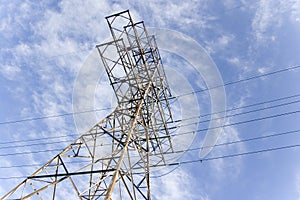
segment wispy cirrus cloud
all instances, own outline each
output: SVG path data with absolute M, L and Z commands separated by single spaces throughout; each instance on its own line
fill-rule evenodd
M 50 5 L 27 1 L 25 1 L 19 4 L 15 2 L 9 2 L 0 5 L 1 13 L 0 24 L 1 30 L 0 37 L 1 43 L 5 47 L 0 49 L 0 59 L 1 63 L 0 74 L 4 79 L 13 81 L 14 85 L 10 85 L 5 87 L 12 96 L 16 96 L 22 100 L 22 105 L 16 104 L 21 112 L 19 118 L 29 118 L 37 116 L 45 116 L 54 115 L 67 112 L 72 112 L 72 102 L 73 82 L 82 63 L 89 50 L 96 44 L 104 39 L 108 30 L 102 28 L 105 22 L 103 19 L 105 15 L 110 14 L 110 8 L 119 9 L 122 7 L 117 2 L 113 5 L 106 1 L 99 3 L 92 1 L 76 1 L 72 2 L 64 1 L 57 4 Z M 44 138 L 64 135 L 74 133 L 75 129 L 71 118 L 56 118 L 31 122 L 21 126 L 17 126 L 12 133 L 5 131 L 3 137 L 12 140 Z M 28 154 L 7 165 L 13 165 L 32 164 L 45 162 L 52 157 L 54 152 L 49 152 L 34 154 Z M 60 144 L 38 146 L 34 145 L 23 148 L 16 148 L 12 150 L 2 149 L 1 153 L 8 153 L 57 149 L 66 147 L 70 142 L 63 142 Z M 13 168 L 10 170 L 16 173 L 9 173 L 17 176 L 28 175 L 34 171 L 33 168 Z M 15 179 L 13 185 L 7 184 L 1 184 L 1 191 L 7 192 L 21 180 Z M 12 157 L 3 157 L 2 164 L 12 159 Z M 19 88 L 17 94 L 14 84 Z M 48 142 L 46 138 L 43 142 Z
M 293 22 L 298 22 L 299 20 L 300 13 L 299 11 L 300 5 L 299 1 L 295 0 L 285 1 L 284 0 L 276 1 L 261 0 L 256 3 L 257 7 L 252 23 L 252 27 L 253 33 L 255 40 L 259 43 L 275 40 L 276 38 L 276 33 L 280 27 L 282 27 L 285 20 Z
M 3 76 L 7 79 L 10 80 L 14 80 L 21 71 L 21 70 L 18 66 L 2 65 L 1 64 L 0 72 L 2 75 Z
M 148 25 L 163 28 L 169 28 L 171 27 L 184 32 L 191 29 L 196 27 L 200 29 L 204 29 L 212 26 L 209 22 L 215 19 L 213 16 L 203 12 L 208 6 L 208 2 L 205 0 L 197 1 L 191 0 L 193 1 L 166 1 L 158 0 L 156 1 L 129 1 L 129 6 L 132 7 L 135 12 L 138 11 L 138 13 L 143 13 L 143 17 L 147 20 Z
M 72 93 L 73 83 L 89 51 L 97 44 L 102 42 L 109 34 L 104 16 L 129 8 L 127 2 L 83 0 L 61 1 L 57 3 L 37 3 L 33 1 L 7 1 L 0 5 L 0 42 L 2 46 L 0 50 L 1 78 L 9 94 L 21 100 L 13 105 L 2 103 L 5 106 L 17 107 L 20 111 L 20 117 L 41 116 L 72 111 Z M 292 43 L 299 37 L 288 33 L 280 38 L 279 31 L 284 31 L 285 22 L 295 25 L 295 30 L 299 24 L 300 2 L 296 0 L 285 1 L 281 0 L 275 2 L 262 0 L 251 2 L 235 0 L 225 0 L 224 2 L 203 0 L 199 1 L 130 1 L 129 5 L 135 19 L 144 20 L 147 26 L 164 27 L 183 32 L 194 38 L 210 52 L 229 82 L 247 77 L 250 73 L 261 74 L 272 69 L 268 67 L 273 63 L 278 64 L 276 56 L 270 57 L 270 52 L 280 48 L 285 54 L 290 54 L 289 48 L 281 48 L 272 45 L 282 39 L 291 39 Z M 153 191 L 159 200 L 161 194 L 167 198 L 186 198 L 185 194 L 192 199 L 208 199 L 214 196 L 214 192 L 204 189 L 197 194 L 199 185 L 194 174 L 183 167 L 170 175 L 161 178 Z M 63 118 L 35 122 L 14 126 L 10 130 L 3 128 L 3 137 L 8 139 L 35 138 L 64 135 L 73 131 L 73 124 L 72 119 Z M 204 177 L 207 185 L 213 186 L 216 180 L 220 191 L 229 179 L 239 177 L 243 168 L 243 159 L 238 158 L 213 161 L 206 169 L 208 173 Z M 251 87 L 258 82 L 248 82 L 243 85 L 237 85 L 226 88 L 228 100 L 228 105 L 246 105 L 247 97 L 261 96 L 254 100 L 262 100 L 260 90 L 251 91 Z M 53 152 L 49 152 L 45 154 L 37 154 L 23 157 L 25 163 L 32 163 L 43 162 L 51 157 Z M 219 142 L 238 140 L 240 136 L 236 128 L 226 128 Z M 228 154 L 245 150 L 246 146 L 234 146 L 221 149 L 215 148 L 211 156 Z M 99 87 L 95 88 L 87 87 L 94 95 L 84 97 L 97 99 L 109 91 Z M 10 174 L 20 176 L 30 173 L 32 168 L 25 169 L 10 169 Z M 1 158 L 1 163 L 9 165 L 18 164 L 10 161 L 22 161 L 9 157 Z M 1 195 L 12 187 L 2 189 L 6 185 L 4 180 L 0 187 Z M 92 101 L 83 101 L 81 105 L 92 109 L 94 105 L 86 103 Z M 15 149 L 16 152 L 35 149 L 28 147 Z M 191 79 L 195 84 L 199 84 L 199 88 L 205 88 L 202 82 Z M 202 99 L 201 104 L 207 104 L 209 99 Z M 48 145 L 43 148 L 56 148 L 56 145 Z M 176 193 L 186 187 L 188 192 Z M 11 186 L 15 186 L 20 180 L 14 180 Z M 95 105 L 100 108 L 102 101 L 98 101 Z M 95 71 L 91 70 L 86 73 L 86 77 Z M 69 144 L 63 143 L 58 147 L 63 147 Z M 209 175 L 214 176 L 211 182 Z M 167 37 L 164 41 L 171 41 Z
M 228 159 L 218 159 L 214 160 L 209 163 L 212 173 L 218 181 L 223 182 L 223 180 L 230 179 L 236 179 L 238 178 L 243 167 L 243 162 L 241 157 L 237 157 L 230 160 Z M 244 144 L 241 144 L 237 145 L 227 145 L 224 147 L 215 147 L 211 154 L 209 155 L 212 157 L 216 157 L 224 155 L 228 155 L 233 154 L 237 152 L 242 152 L 246 150 L 246 148 Z M 218 143 L 229 143 L 231 142 L 240 140 L 239 132 L 234 128 L 232 127 L 226 127 L 221 135 L 218 140 Z
M 188 199 L 195 200 L 193 199 L 205 200 L 209 200 L 208 195 L 204 193 L 201 189 L 202 188 L 197 187 L 197 183 L 199 180 L 198 181 L 196 177 L 191 176 L 191 174 L 187 172 L 182 168 L 179 168 L 167 175 L 163 176 L 159 178 L 154 178 L 155 182 L 153 182 L 152 186 L 152 190 L 154 199 L 170 199 L 175 200 Z

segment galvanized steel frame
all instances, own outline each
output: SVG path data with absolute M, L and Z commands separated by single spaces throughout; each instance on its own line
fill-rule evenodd
M 165 166 L 167 162 L 164 155 L 173 152 L 171 136 L 168 128 L 173 122 L 169 101 L 172 98 L 156 42 L 154 36 L 149 36 L 143 22 L 134 23 L 128 10 L 106 17 L 113 40 L 109 42 L 96 46 L 103 63 L 118 102 L 117 108 L 108 116 L 97 124 L 67 147 L 61 152 L 4 196 L 3 199 L 10 198 L 26 199 L 33 197 L 40 198 L 55 199 L 58 192 L 67 191 L 73 191 L 79 199 L 111 199 L 114 195 L 121 199 L 150 199 L 150 168 L 158 166 Z M 109 145 L 103 143 L 108 141 Z

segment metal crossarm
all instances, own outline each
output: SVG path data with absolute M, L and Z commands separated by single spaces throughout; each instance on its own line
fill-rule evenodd
M 128 10 L 106 17 L 113 40 L 96 46 L 114 92 L 117 99 L 118 105 L 114 111 L 67 147 L 61 152 L 4 196 L 3 199 L 13 198 L 18 199 L 36 198 L 41 199 L 54 199 L 61 193 L 71 193 L 80 199 L 123 199 L 150 199 L 150 171 L 152 167 L 167 165 L 167 160 L 164 156 L 173 152 L 172 141 L 168 126 L 173 123 L 172 115 L 168 99 L 172 98 L 156 42 L 154 36 L 149 36 L 143 22 L 134 23 Z

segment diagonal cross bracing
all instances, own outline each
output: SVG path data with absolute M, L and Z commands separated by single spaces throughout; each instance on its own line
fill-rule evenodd
M 81 199 L 110 199 L 116 196 L 123 199 L 150 199 L 150 167 L 163 166 L 167 162 L 164 154 L 172 153 L 173 149 L 168 124 L 173 123 L 172 116 L 168 99 L 171 97 L 164 70 L 154 36 L 149 36 L 143 22 L 134 23 L 128 10 L 106 17 L 113 40 L 96 46 L 119 105 L 114 111 L 67 147 L 61 152 L 4 196 L 3 199 L 10 198 L 25 199 L 29 198 L 46 199 L 54 199 L 60 194 L 68 192 Z M 103 145 L 108 141 L 110 145 Z

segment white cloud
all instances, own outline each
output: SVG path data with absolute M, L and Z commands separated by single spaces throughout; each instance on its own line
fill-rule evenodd
M 221 181 L 229 178 L 234 179 L 238 178 L 243 165 L 242 160 L 242 158 L 238 157 L 234 158 L 228 159 L 220 159 L 214 160 L 209 163 L 210 167 L 213 172 L 213 176 L 218 180 Z M 242 144 L 237 144 L 233 145 L 228 145 L 214 148 L 209 157 L 216 157 L 224 155 L 229 155 L 233 153 L 246 151 L 245 150 L 245 146 Z M 223 132 L 220 136 L 218 140 L 218 143 L 225 143 L 239 140 L 239 134 L 235 128 L 231 127 L 226 127 Z
M 221 36 L 220 36 L 213 40 L 209 41 L 205 41 L 206 45 L 205 46 L 206 50 L 210 53 L 208 54 L 217 54 L 215 53 L 220 52 L 227 48 L 232 43 L 235 38 L 235 36 L 233 34 L 225 33 L 220 32 Z
M 222 1 L 222 2 L 226 9 L 230 9 L 234 7 L 236 5 L 236 1 L 234 0 L 226 0 Z
M 31 48 L 28 44 L 22 43 L 20 44 L 15 47 L 15 52 L 13 52 L 17 55 L 28 56 L 32 53 L 32 49 Z
M 240 63 L 240 59 L 237 57 L 230 57 L 232 58 L 227 58 L 227 61 L 232 64 L 237 65 L 241 64 Z
M 103 17 L 114 12 L 122 10 L 120 4 L 110 5 L 108 1 L 80 1 L 63 1 L 58 5 L 58 9 L 43 8 L 43 15 L 33 15 L 36 11 L 25 2 L 19 6 L 25 12 L 17 13 L 18 19 L 12 15 L 4 18 L 0 21 L 0 29 L 5 30 L 3 34 L 6 38 L 19 35 L 14 33 L 16 27 L 20 28 L 32 27 L 33 35 L 24 35 L 30 37 L 31 41 L 24 41 L 8 50 L 16 53 L 14 63 L 8 63 L 1 68 L 1 74 L 13 80 L 20 75 L 25 76 L 30 82 L 30 93 L 26 94 L 28 106 L 22 109 L 27 116 L 36 114 L 47 115 L 71 111 L 71 97 L 74 77 L 80 69 L 82 61 L 92 47 L 108 36 L 109 32 L 105 21 Z M 135 0 L 131 5 L 144 6 L 142 10 L 132 9 L 133 17 L 142 16 L 146 23 L 153 26 L 174 28 L 178 30 L 187 32 L 192 35 L 199 34 L 198 30 L 214 27 L 216 34 L 205 38 L 208 49 L 212 52 L 223 53 L 238 38 L 222 29 L 222 27 L 215 28 L 216 24 L 210 23 L 217 18 L 204 14 L 202 9 L 206 9 L 209 1 L 141 1 Z M 278 3 L 264 1 L 260 1 L 257 12 L 254 16 L 252 27 L 254 36 L 259 42 L 268 39 L 276 39 L 276 33 L 269 38 L 267 32 L 282 25 L 282 18 L 277 21 L 283 14 L 289 3 L 292 11 L 289 19 L 299 23 L 299 1 L 289 1 L 286 5 L 283 0 Z M 209 199 L 208 195 L 200 193 L 196 195 L 197 187 L 193 184 L 198 180 L 181 168 L 168 176 L 162 177 L 159 181 L 153 180 L 155 190 L 152 194 L 158 194 L 157 199 L 162 199 L 160 194 L 167 199 Z M 229 177 L 235 178 L 242 167 L 242 160 L 238 158 L 214 161 L 210 164 L 212 171 L 224 181 Z M 62 118 L 40 123 L 46 125 L 41 132 L 37 131 L 29 132 L 30 137 L 53 136 L 66 133 L 70 123 Z M 226 128 L 219 142 L 231 141 L 239 138 L 237 131 L 232 128 Z M 215 149 L 213 155 L 223 155 L 227 153 L 244 150 L 243 146 L 227 147 L 224 151 Z M 239 65 L 245 62 L 244 57 L 232 54 L 227 60 L 231 64 Z M 226 0 L 227 9 L 235 6 L 235 0 Z M 253 70 L 264 73 L 267 68 L 253 68 Z M 95 98 L 107 92 L 101 89 Z M 33 162 L 38 159 L 35 155 L 28 161 Z M 25 135 L 19 134 L 13 136 L 17 139 Z M 25 63 L 25 68 L 20 66 L 21 61 Z M 241 103 L 245 99 L 247 94 L 241 98 Z M 146 11 L 151 14 L 146 18 Z M 86 102 L 82 102 L 82 106 L 86 106 Z M 95 88 L 85 88 L 90 91 Z M 32 77 L 27 75 L 32 73 Z M 84 98 L 94 98 L 93 96 Z
M 262 43 L 266 41 L 273 41 L 277 38 L 274 36 L 270 36 L 269 32 L 273 33 L 277 31 L 283 24 L 286 19 L 292 22 L 296 22 L 299 21 L 300 13 L 300 5 L 299 1 L 295 0 L 288 0 L 290 1 L 283 0 L 273 1 L 265 0 L 261 0 L 257 3 L 257 7 L 252 23 L 252 28 L 254 37 L 258 43 Z
M 223 47 L 226 47 L 234 38 L 234 36 L 232 35 L 222 35 L 222 36 L 218 38 L 217 44 Z
M 278 2 L 276 2 L 277 6 L 273 8 L 272 1 L 262 0 L 260 1 L 259 1 L 257 10 L 255 14 L 255 16 L 252 23 L 252 27 L 256 40 L 259 42 L 263 41 L 265 36 L 265 33 L 269 27 L 273 25 L 280 26 L 282 20 L 278 21 L 277 20 L 279 20 L 278 16 L 281 8 L 282 7 L 278 5 Z M 275 25 L 276 20 L 277 22 Z
M 182 168 L 178 168 L 170 174 L 164 176 L 159 178 L 152 179 L 152 193 L 154 197 L 153 199 L 157 200 L 161 199 L 165 199 L 180 200 L 185 199 L 196 200 L 207 200 L 209 199 L 207 195 L 202 192 L 201 188 L 197 188 L 195 184 L 195 183 L 200 180 L 196 180 L 196 177 L 191 176 L 189 173 L 185 172 Z
M 267 72 L 268 68 L 264 67 L 260 67 L 262 68 L 258 68 L 258 72 L 261 74 L 263 74 Z
M 147 24 L 151 23 L 151 26 L 160 27 L 167 27 L 174 26 L 181 30 L 186 30 L 196 26 L 199 30 L 207 28 L 212 26 L 207 22 L 214 20 L 215 18 L 209 15 L 205 14 L 202 11 L 207 8 L 207 4 L 208 4 L 207 0 L 195 1 L 197 0 L 185 1 L 165 1 L 161 0 L 151 1 L 136 0 L 134 1 L 129 1 L 129 5 L 134 9 L 138 11 L 143 14 L 143 17 L 147 17 Z
M 290 19 L 292 22 L 296 22 L 299 26 L 300 20 L 300 2 L 299 0 L 295 0 L 291 2 L 292 6 L 291 4 L 291 9 L 290 14 L 291 12 Z
M 23 116 L 28 117 L 53 115 L 72 111 L 72 99 L 73 81 L 80 67 L 84 57 L 78 57 L 84 55 L 81 51 L 87 51 L 103 40 L 109 32 L 104 17 L 105 15 L 110 14 L 111 9 L 116 10 L 121 8 L 117 3 L 112 6 L 106 1 L 99 2 L 91 1 L 62 1 L 57 10 L 53 9 L 44 4 L 40 4 L 43 16 L 37 11 L 35 6 L 25 2 L 19 5 L 15 4 L 5 5 L 1 5 L 1 12 L 6 6 L 10 9 L 4 9 L 7 15 L 1 19 L 1 28 L 6 29 L 2 35 L 5 42 L 10 42 L 6 49 L 1 49 L 1 61 L 9 64 L 1 65 L 0 74 L 11 80 L 18 78 L 18 76 L 22 76 L 22 80 L 23 94 L 17 94 L 23 98 L 25 106 L 21 108 Z M 57 118 L 34 122 L 25 125 L 22 134 L 17 133 L 12 136 L 17 140 L 21 138 L 31 138 L 31 136 L 41 137 L 54 136 L 60 136 L 67 133 L 70 134 L 70 130 L 74 131 L 74 127 L 68 118 Z M 44 161 L 50 159 L 54 152 L 49 152 L 41 155 L 34 154 L 23 157 L 28 158 L 28 163 L 25 161 L 18 160 L 19 164 L 27 164 Z M 20 175 L 28 175 L 28 173 L 15 168 L 11 169 Z M 19 29 L 26 27 L 26 31 L 19 33 Z M 1 190 L 1 197 L 4 190 L 7 191 L 13 186 Z M 45 145 L 43 149 L 48 149 L 52 146 Z M 33 172 L 31 167 L 27 171 Z M 22 9 L 22 13 L 16 12 Z M 16 149 L 16 151 L 22 151 L 22 149 Z M 36 130 L 32 131 L 33 126 Z M 10 57 L 5 55 L 9 53 Z M 9 158 L 5 158 L 3 162 Z
M 3 76 L 9 80 L 13 80 L 17 78 L 17 77 L 20 73 L 21 71 L 20 67 L 16 66 L 8 65 L 1 65 L 0 72 L 2 75 Z
M 29 36 L 35 38 L 33 41 L 27 41 L 10 49 L 10 52 L 14 52 L 14 58 L 22 58 L 22 63 L 31 63 L 31 65 L 26 65 L 24 71 L 28 71 L 32 70 L 34 74 L 35 87 L 32 88 L 31 98 L 32 102 L 31 108 L 40 115 L 51 115 L 66 112 L 71 112 L 73 81 L 77 73 L 81 66 L 84 57 L 80 58 L 76 54 L 82 54 L 81 51 L 85 51 L 85 54 L 96 44 L 101 42 L 109 32 L 104 19 L 105 15 L 110 14 L 110 9 L 116 10 L 121 8 L 119 4 L 110 5 L 106 0 L 99 3 L 92 1 L 79 1 L 63 1 L 58 4 L 58 9 L 45 8 L 44 14 L 33 21 L 30 17 L 37 17 L 32 14 L 34 6 L 24 3 L 21 5 L 24 15 L 16 15 L 20 24 L 26 26 L 30 25 L 33 31 L 33 35 Z M 12 79 L 20 72 L 21 68 L 16 66 L 6 66 L 2 73 Z M 59 126 L 62 132 L 66 124 L 63 118 L 56 121 L 60 123 L 46 122 L 49 128 L 55 127 L 56 131 Z M 40 6 L 45 6 L 41 3 Z M 14 62 L 21 63 L 15 60 Z

